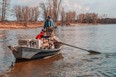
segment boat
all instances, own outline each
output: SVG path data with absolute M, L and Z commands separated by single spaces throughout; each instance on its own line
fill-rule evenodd
M 63 46 L 64 45 L 59 44 L 61 43 L 57 43 L 57 44 L 54 48 L 48 49 L 41 49 L 38 44 L 39 44 L 39 43 L 38 39 L 22 39 L 18 41 L 18 46 L 8 46 L 8 48 L 12 51 L 15 58 L 18 59 L 33 59 L 42 58 L 54 55 L 58 53 L 59 53 Z

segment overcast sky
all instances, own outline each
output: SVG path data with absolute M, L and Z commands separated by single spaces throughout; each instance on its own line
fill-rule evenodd
M 100 15 L 105 14 L 107 14 L 108 17 L 116 17 L 116 0 L 62 0 L 62 6 L 64 6 L 66 11 L 70 10 L 74 10 L 78 13 L 82 13 L 91 12 L 99 13 Z M 21 5 L 25 5 L 34 6 L 39 5 L 40 2 L 45 2 L 48 0 L 11 0 L 11 5 L 18 5 L 16 4 Z

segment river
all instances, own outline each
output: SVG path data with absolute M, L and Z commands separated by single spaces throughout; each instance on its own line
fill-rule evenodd
M 64 46 L 60 53 L 51 57 L 40 59 L 33 60 L 27 61 L 15 62 L 15 59 L 12 53 L 7 47 L 7 46 L 12 45 L 12 46 L 17 45 L 17 40 L 20 39 L 35 38 L 36 35 L 40 32 L 41 28 L 23 29 L 16 29 L 4 30 L 0 30 L 0 77 L 116 77 L 116 25 L 114 24 L 109 24 L 107 25 L 84 25 L 78 26 L 80 25 L 72 26 L 59 26 L 55 31 L 56 35 L 64 42 L 72 45 L 87 49 L 89 49 L 101 52 L 103 54 L 96 55 L 92 55 L 85 51 L 73 48 L 66 46 Z M 12 68 L 11 65 L 13 63 L 16 63 L 15 64 Z

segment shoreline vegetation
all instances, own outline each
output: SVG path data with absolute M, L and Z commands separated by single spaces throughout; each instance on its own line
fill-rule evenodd
M 0 22 L 0 30 L 3 29 L 22 29 L 31 28 L 35 28 L 42 27 L 44 23 L 42 22 L 30 22 L 26 23 L 18 22 L 12 22 L 8 21 L 10 22 Z
M 11 21 L 1 22 L 0 20 L 0 30 L 3 29 L 21 29 L 32 28 L 36 28 L 43 27 L 44 23 L 45 22 L 40 21 L 42 22 L 24 22 L 26 23 L 22 22 Z M 89 23 L 85 22 L 85 24 L 83 21 L 83 23 L 75 21 L 76 22 L 69 22 L 71 23 L 67 22 L 62 22 L 64 23 L 60 22 L 55 23 L 56 28 L 58 26 L 73 26 L 80 25 L 81 26 L 86 24 L 90 24 L 94 25 L 99 24 L 116 24 L 116 19 L 112 19 L 109 21 L 108 22 L 109 18 L 108 20 L 104 19 L 101 20 L 103 21 L 96 23 Z M 104 22 L 104 20 L 105 20 L 105 21 Z
M 64 26 L 68 25 L 66 26 L 72 25 L 70 26 L 77 24 L 116 24 L 116 18 L 113 18 L 107 17 L 107 14 L 99 15 L 101 14 L 88 12 L 84 13 L 78 13 L 78 9 L 76 10 L 71 10 L 67 11 L 66 12 L 65 7 L 62 6 L 62 0 L 48 0 L 48 2 L 47 3 L 43 2 L 39 3 L 39 5 L 38 6 L 34 6 L 24 5 L 23 6 L 19 5 L 13 5 L 13 7 L 9 8 L 7 7 L 11 6 L 10 1 L 11 0 L 2 0 L 0 5 L 1 6 L 0 9 L 0 29 L 11 29 L 28 28 L 33 28 L 42 27 L 44 24 L 45 19 L 46 21 L 47 16 L 51 16 L 56 25 Z M 7 19 L 10 18 L 9 20 Z M 40 9 L 41 7 L 41 11 Z M 13 21 L 10 21 L 11 20 Z

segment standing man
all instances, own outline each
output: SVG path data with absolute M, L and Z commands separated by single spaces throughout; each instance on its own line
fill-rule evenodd
M 48 29 L 54 27 L 54 23 L 52 19 L 51 20 L 51 16 L 48 16 L 44 24 L 44 29 Z
M 52 21 L 51 16 L 48 16 L 44 24 L 44 29 L 46 29 L 46 36 L 50 36 L 55 34 L 54 33 L 52 30 L 53 30 L 54 24 L 53 19 Z M 52 31 L 52 34 L 51 32 Z

